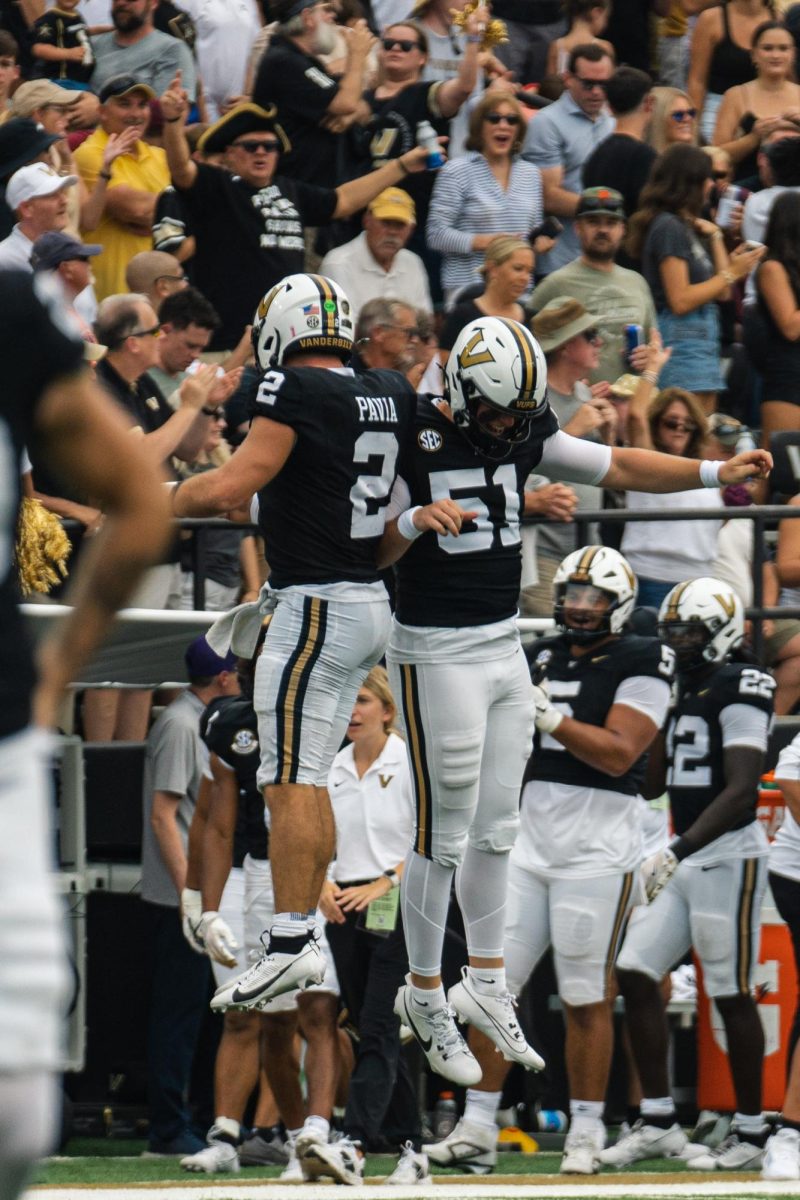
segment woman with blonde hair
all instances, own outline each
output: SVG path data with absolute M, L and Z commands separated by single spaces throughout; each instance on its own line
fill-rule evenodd
M 652 99 L 652 113 L 645 140 L 659 155 L 670 146 L 676 143 L 698 145 L 698 130 L 697 111 L 687 93 L 675 87 L 655 87 L 650 94 Z
M 539 168 L 520 157 L 526 129 L 521 106 L 514 96 L 489 89 L 475 107 L 471 115 L 465 154 L 447 162 L 437 176 L 431 199 L 427 225 L 427 245 L 442 255 L 441 278 L 446 300 L 452 303 L 461 289 L 480 282 L 480 271 L 488 244 L 501 233 L 526 239 L 542 221 L 544 214 L 541 173 Z M 548 239 L 543 239 L 535 245 L 536 252 L 545 252 L 553 243 Z
M 352 1164 L 360 1152 L 378 1148 L 384 1135 L 402 1145 L 401 1159 L 389 1183 L 416 1183 L 427 1179 L 427 1160 L 421 1153 L 420 1115 L 414 1085 L 401 1052 L 398 1022 L 393 1010 L 395 996 L 409 969 L 399 907 L 399 884 L 414 831 L 415 812 L 406 745 L 395 731 L 397 708 L 384 667 L 374 666 L 358 691 L 347 734 L 350 744 L 335 757 L 327 783 L 336 830 L 336 856 L 319 901 L 327 922 L 326 930 L 349 1018 L 359 1033 L 343 1127 L 344 1141 L 318 1149 L 330 1158 L 330 1172 L 339 1182 L 356 1182 L 343 1165 L 343 1154 Z
M 530 290 L 535 257 L 530 243 L 516 235 L 500 234 L 492 239 L 486 248 L 483 264 L 479 269 L 485 285 L 480 294 L 457 304 L 447 317 L 440 338 L 440 357 L 443 365 L 461 329 L 472 320 L 486 315 L 510 319 L 524 323 L 530 312 L 520 299 Z

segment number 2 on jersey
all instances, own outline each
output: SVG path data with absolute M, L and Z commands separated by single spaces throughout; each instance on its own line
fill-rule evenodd
M 379 537 L 383 534 L 389 495 L 395 479 L 395 470 L 399 447 L 394 433 L 371 430 L 363 432 L 357 439 L 354 446 L 354 466 L 367 469 L 358 475 L 349 495 L 352 507 L 351 526 L 350 534 L 353 539 Z M 371 471 L 375 459 L 379 461 Z

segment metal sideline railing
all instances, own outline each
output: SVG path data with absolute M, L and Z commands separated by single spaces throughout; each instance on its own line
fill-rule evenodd
M 763 651 L 762 620 L 786 618 L 800 618 L 800 606 L 764 606 L 763 601 L 763 566 L 767 559 L 765 537 L 768 527 L 776 525 L 778 521 L 800 518 L 800 508 L 786 505 L 753 505 L 741 508 L 720 508 L 717 513 L 708 509 L 621 509 L 582 510 L 569 522 L 550 522 L 546 517 L 538 515 L 523 518 L 523 525 L 543 525 L 572 526 L 575 533 L 575 548 L 587 543 L 589 526 L 599 523 L 626 524 L 630 522 L 679 522 L 691 520 L 748 520 L 754 523 L 753 555 L 751 569 L 753 604 L 746 609 L 746 617 L 753 622 L 752 650 L 760 657 Z M 174 522 L 176 527 L 193 531 L 199 535 L 192 539 L 190 551 L 194 582 L 194 606 L 197 611 L 205 609 L 205 562 L 204 531 L 211 529 L 231 529 L 231 522 L 220 518 L 181 518 Z M 235 525 L 236 530 L 259 533 L 256 524 Z M 63 524 L 68 528 L 80 528 L 78 521 L 67 520 Z

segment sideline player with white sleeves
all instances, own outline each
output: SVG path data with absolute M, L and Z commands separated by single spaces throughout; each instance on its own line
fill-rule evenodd
M 520 515 L 525 505 L 525 480 L 535 467 L 554 479 L 660 492 L 713 486 L 768 474 L 772 458 L 766 451 L 749 451 L 725 463 L 699 462 L 644 449 L 609 447 L 576 439 L 560 431 L 547 401 L 546 365 L 539 344 L 526 328 L 511 320 L 487 316 L 470 322 L 457 337 L 445 370 L 445 402 L 422 396 L 417 405 L 414 452 L 409 471 L 402 470 L 392 503 L 399 516 L 388 523 L 379 558 L 381 566 L 397 561 L 397 606 L 387 653 L 392 689 L 400 702 L 407 735 L 417 807 L 417 830 L 401 884 L 403 917 L 411 972 L 396 1001 L 396 1012 L 414 1032 L 435 1072 L 466 1087 L 479 1081 L 481 1070 L 456 1028 L 455 1013 L 476 1025 L 508 1056 L 535 1070 L 543 1064 L 519 1030 L 505 977 L 503 950 L 509 852 L 516 839 L 520 788 L 533 732 L 533 691 L 516 624 L 521 571 Z M 455 869 L 458 898 L 465 924 L 469 964 L 446 1000 L 440 976 L 446 916 Z M 457 538 L 423 530 L 420 520 L 430 502 L 450 500 L 470 513 Z
M 642 866 L 643 881 L 651 905 L 628 931 L 617 961 L 618 982 L 625 1001 L 629 1037 L 642 1088 L 641 1118 L 599 1157 L 602 1163 L 618 1167 L 646 1159 L 682 1154 L 688 1141 L 677 1121 L 669 1085 L 667 1020 L 659 982 L 692 945 L 702 964 L 706 991 L 715 1002 L 724 1025 L 737 1108 L 729 1136 L 715 1149 L 691 1159 L 692 1170 L 752 1170 L 761 1165 L 768 1129 L 761 1110 L 764 1033 L 751 990 L 753 966 L 758 956 L 761 905 L 766 885 L 768 841 L 756 814 L 758 789 L 772 718 L 775 681 L 759 668 L 731 658 L 745 635 L 741 600 L 727 584 L 708 576 L 678 584 L 666 597 L 659 612 L 659 636 L 675 651 L 679 691 L 662 739 L 652 748 L 645 794 L 659 795 L 666 781 L 676 839 Z
M 559 636 L 542 639 L 526 651 L 535 685 L 537 735 L 522 789 L 519 836 L 511 853 L 505 954 L 511 991 L 520 992 L 548 947 L 552 944 L 559 995 L 564 1007 L 571 1122 L 560 1170 L 568 1174 L 592 1174 L 599 1169 L 597 1155 L 605 1145 L 604 1108 L 613 1048 L 613 965 L 637 890 L 634 881 L 643 856 L 639 793 L 644 776 L 646 752 L 667 717 L 675 655 L 654 636 L 640 637 L 625 628 L 636 601 L 637 581 L 624 557 L 611 547 L 586 546 L 569 554 L 554 575 L 554 614 Z M 491 1170 L 496 1160 L 496 1113 L 508 1068 L 481 1033 L 471 1029 L 469 1042 L 484 1072 L 480 1086 L 468 1090 L 463 1119 L 448 1139 L 425 1149 L 434 1163 L 482 1171 Z

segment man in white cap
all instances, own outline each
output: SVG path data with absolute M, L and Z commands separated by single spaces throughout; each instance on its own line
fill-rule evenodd
M 328 252 L 320 267 L 321 273 L 339 283 L 348 296 L 356 320 L 363 305 L 374 298 L 390 296 L 400 297 L 411 307 L 432 311 L 427 274 L 419 256 L 405 247 L 415 228 L 416 212 L 413 198 L 404 189 L 391 187 L 381 192 L 369 205 L 363 219 L 363 232 L 351 241 Z
M 63 230 L 67 222 L 68 199 L 66 190 L 78 182 L 76 175 L 60 176 L 48 164 L 37 162 L 20 168 L 10 177 L 6 190 L 6 202 L 15 214 L 17 221 L 9 235 L 0 244 L 0 270 L 17 269 L 31 272 L 30 256 L 36 239 L 46 232 Z

